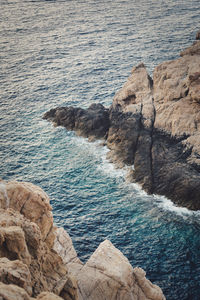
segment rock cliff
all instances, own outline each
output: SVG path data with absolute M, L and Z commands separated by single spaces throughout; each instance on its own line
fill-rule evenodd
M 104 241 L 98 248 L 90 258 L 85 265 L 78 258 L 70 237 L 63 228 L 56 228 L 53 224 L 53 219 L 48 196 L 40 188 L 29 183 L 12 181 L 8 182 L 1 180 L 0 183 L 0 299 L 11 300 L 29 300 L 33 299 L 44 300 L 57 300 L 61 299 L 70 300 L 119 300 L 164 300 L 165 298 L 160 288 L 146 279 L 144 270 L 137 268 L 133 268 L 121 252 L 114 247 L 110 241 Z
M 92 104 L 87 110 L 71 107 L 61 107 L 51 110 L 44 115 L 44 119 L 47 119 L 70 130 L 74 130 L 79 134 L 91 138 L 104 138 L 109 149 L 108 158 L 119 166 L 128 165 L 134 165 L 134 169 L 129 175 L 129 179 L 140 184 L 149 193 L 164 195 L 173 200 L 178 205 L 195 210 L 200 210 L 200 101 L 200 44 L 198 31 L 195 41 L 192 46 L 182 51 L 178 59 L 162 63 L 154 69 L 153 78 L 148 75 L 145 65 L 142 63 L 132 69 L 131 75 L 120 91 L 115 96 L 110 109 L 105 108 L 100 104 Z

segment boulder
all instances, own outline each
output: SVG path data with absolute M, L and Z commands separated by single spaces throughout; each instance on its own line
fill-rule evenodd
M 77 276 L 78 282 L 79 300 L 91 300 L 112 299 L 119 300 L 117 299 L 126 300 L 164 300 L 165 298 L 161 290 L 158 286 L 154 285 L 145 278 L 145 273 L 142 269 L 138 268 L 133 269 L 126 257 L 117 249 L 112 244 L 110 241 L 107 240 L 102 242 L 97 249 L 76 276 Z

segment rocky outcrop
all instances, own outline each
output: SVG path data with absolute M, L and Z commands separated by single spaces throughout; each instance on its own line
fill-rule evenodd
M 132 69 L 131 75 L 120 91 L 115 96 L 112 104 L 109 110 L 109 122 L 108 119 L 108 111 L 101 106 L 101 111 L 106 111 L 106 121 L 102 118 L 98 118 L 99 122 L 97 128 L 102 127 L 104 122 L 106 125 L 101 136 L 105 138 L 107 145 L 110 150 L 108 154 L 108 158 L 120 167 L 127 165 L 134 165 L 134 168 L 129 175 L 132 181 L 139 183 L 149 193 L 154 193 L 164 195 L 171 199 L 177 204 L 195 210 L 200 209 L 200 97 L 200 42 L 198 39 L 199 34 L 197 33 L 197 39 L 192 46 L 182 51 L 180 58 L 172 61 L 165 62 L 156 67 L 153 74 L 153 79 L 149 76 L 145 67 L 142 63 Z M 99 138 L 95 133 L 95 124 L 87 131 L 87 135 L 84 133 L 85 127 L 88 122 L 88 118 L 95 119 L 94 115 L 90 116 L 90 108 L 83 113 L 87 116 L 86 124 L 83 118 L 78 127 L 74 126 L 64 126 L 68 129 L 78 131 L 78 134 L 82 134 L 80 127 L 83 129 L 83 136 Z M 64 112 L 61 119 L 65 119 L 64 108 L 57 108 L 45 114 L 44 118 L 52 121 L 58 125 L 63 125 L 59 117 L 60 109 Z M 78 110 L 77 108 L 65 108 L 68 112 Z
M 52 221 L 51 208 L 48 196 L 38 187 L 28 183 L 12 181 L 12 182 L 0 181 L 1 186 L 0 203 L 0 299 L 13 300 L 15 299 L 24 300 L 38 299 L 43 300 L 99 300 L 103 299 L 110 300 L 124 299 L 147 300 L 161 300 L 165 299 L 164 295 L 159 287 L 153 284 L 145 278 L 145 272 L 139 268 L 134 269 L 120 251 L 115 248 L 109 241 L 104 241 L 94 253 L 85 265 L 80 261 L 74 248 L 70 237 L 63 228 L 57 228 L 52 225 Z M 40 220 L 45 225 L 49 224 L 50 232 L 47 235 L 45 230 L 41 230 Z M 29 209 L 35 209 L 35 213 L 29 212 Z M 51 239 L 47 236 L 51 234 Z M 48 216 L 49 220 L 45 217 Z
M 77 257 L 75 249 L 74 249 L 70 238 L 67 233 L 59 230 L 57 231 L 58 237 L 54 245 L 54 250 L 58 252 L 65 262 L 70 274 L 77 279 L 78 291 L 78 300 L 99 300 L 103 299 L 110 300 L 108 299 L 125 300 L 164 300 L 165 298 L 161 290 L 158 286 L 154 285 L 148 280 L 146 279 L 144 270 L 140 268 L 133 268 L 130 264 L 126 257 L 107 240 L 101 243 L 97 249 L 88 260 L 84 266 Z M 69 252 L 63 251 L 63 245 L 65 249 L 69 249 Z
M 44 291 L 52 292 L 58 295 L 62 295 L 62 298 L 68 300 L 76 299 L 76 283 L 69 275 L 66 267 L 61 258 L 52 248 L 55 239 L 51 209 L 48 196 L 38 187 L 28 183 L 22 183 L 13 181 L 9 182 L 1 181 L 0 206 L 0 281 L 5 284 L 14 284 L 22 288 L 31 296 L 35 297 Z M 71 292 L 73 286 L 73 294 Z

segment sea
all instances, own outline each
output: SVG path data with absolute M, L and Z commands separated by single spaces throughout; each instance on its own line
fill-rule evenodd
M 117 169 L 105 158 L 108 150 L 101 141 L 91 142 L 61 127 L 55 127 L 50 123 L 42 119 L 43 114 L 50 109 L 59 106 L 74 106 L 86 108 L 93 103 L 101 103 L 107 107 L 111 105 L 114 95 L 125 83 L 133 67 L 142 62 L 146 65 L 148 72 L 152 77 L 155 66 L 167 60 L 177 59 L 181 50 L 191 45 L 195 39 L 196 31 L 200 29 L 200 0 L 159 0 L 155 1 L 143 0 L 106 0 L 0 0 L 0 177 L 5 180 L 27 181 L 40 186 L 49 196 L 53 211 L 55 225 L 64 227 L 70 235 L 80 259 L 85 263 L 101 242 L 108 238 L 128 258 L 133 267 L 139 266 L 145 270 L 147 278 L 162 288 L 167 300 L 200 300 L 200 211 L 193 212 L 185 208 L 176 207 L 170 200 L 158 195 L 147 195 L 140 186 L 126 181 L 127 168 Z

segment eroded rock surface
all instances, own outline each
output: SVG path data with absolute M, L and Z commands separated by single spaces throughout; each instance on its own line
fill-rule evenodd
M 7 182 L 1 180 L 0 201 L 0 299 L 11 300 L 29 300 L 33 299 L 44 300 L 57 300 L 61 299 L 68 300 L 119 300 L 117 299 L 126 300 L 161 300 L 165 298 L 160 288 L 154 285 L 145 278 L 145 272 L 139 268 L 133 269 L 128 261 L 119 250 L 118 250 L 108 241 L 103 242 L 91 257 L 85 265 L 80 261 L 74 248 L 70 237 L 64 229 L 54 227 L 52 221 L 51 209 L 48 196 L 39 188 L 33 185 L 22 182 Z M 42 223 L 50 228 L 50 233 L 47 234 L 40 229 L 39 216 Z M 34 209 L 34 205 L 37 208 L 33 214 L 27 210 Z M 44 215 L 49 216 L 49 220 L 45 217 Z
M 120 167 L 127 165 L 134 165 L 134 169 L 131 173 L 131 180 L 139 183 L 149 193 L 155 193 L 167 196 L 177 204 L 195 210 L 200 209 L 200 94 L 200 44 L 198 31 L 195 41 L 192 46 L 182 51 L 179 59 L 162 63 L 154 69 L 153 79 L 149 76 L 145 67 L 142 63 L 132 69 L 131 75 L 120 91 L 115 96 L 109 111 L 109 122 L 108 118 L 108 111 L 101 106 L 101 111 L 106 111 L 106 121 L 101 116 L 97 127 L 90 126 L 85 135 L 85 127 L 88 128 L 88 121 L 91 117 L 89 124 L 95 119 L 94 115 L 90 116 L 90 108 L 82 113 L 88 117 L 83 118 L 78 127 L 70 125 L 64 126 L 75 131 L 84 136 L 99 138 L 95 131 L 105 123 L 104 130 L 100 136 L 105 138 L 109 149 L 108 158 Z M 64 110 L 81 110 L 77 108 L 58 108 L 53 110 L 53 119 L 51 111 L 45 114 L 45 118 L 53 121 L 58 125 L 63 125 L 62 119 L 66 119 Z M 63 113 L 62 118 L 57 117 L 61 109 Z
M 77 257 L 76 252 L 67 233 L 59 229 L 56 234 L 58 235 L 57 239 L 55 240 L 54 249 L 60 254 L 68 268 L 70 274 L 76 278 L 77 278 L 78 290 L 78 300 L 99 300 L 103 299 L 110 300 L 110 299 L 117 300 L 164 300 L 165 298 L 161 290 L 158 286 L 154 285 L 148 280 L 146 279 L 144 270 L 140 268 L 133 268 L 126 257 L 107 240 L 101 243 L 97 249 L 88 260 L 84 266 Z M 64 237 L 61 242 L 61 232 Z M 66 253 L 66 249 L 69 249 L 69 254 Z
M 0 281 L 6 284 L 14 284 L 22 288 L 31 296 L 35 297 L 44 291 L 52 292 L 58 295 L 62 294 L 62 298 L 68 300 L 76 299 L 76 283 L 69 275 L 66 267 L 61 258 L 52 248 L 55 239 L 51 209 L 48 196 L 38 187 L 28 183 L 12 182 L 1 181 L 0 200 Z M 71 292 L 74 287 L 73 294 Z

